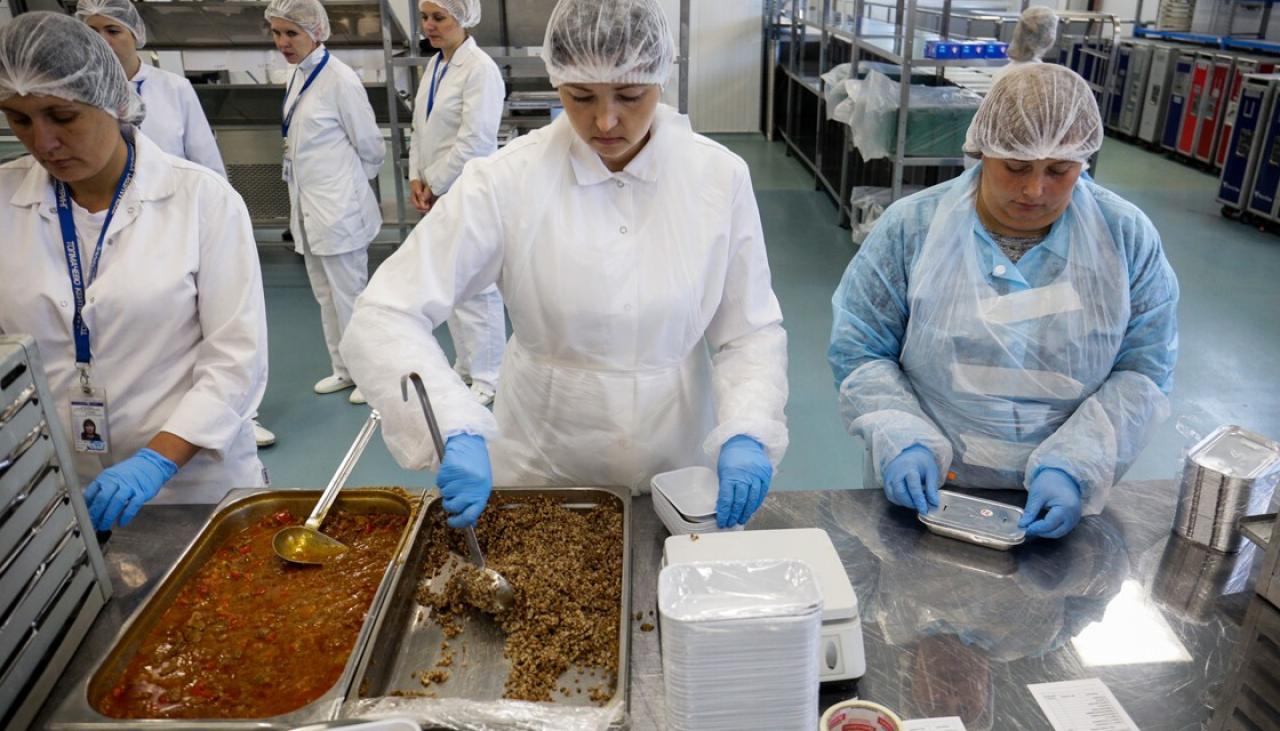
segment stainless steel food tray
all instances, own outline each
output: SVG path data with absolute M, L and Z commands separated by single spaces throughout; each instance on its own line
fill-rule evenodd
M 363 651 L 388 604 L 387 600 L 399 579 L 423 519 L 422 495 L 384 488 L 352 488 L 341 491 L 335 509 L 357 512 L 399 512 L 410 518 L 371 604 L 369 610 L 340 679 L 318 699 L 290 713 L 273 717 L 250 719 L 118 719 L 104 716 L 95 709 L 95 701 L 111 690 L 147 635 L 187 582 L 230 535 L 240 531 L 267 515 L 283 509 L 291 509 L 295 515 L 306 515 L 319 498 L 320 490 L 235 490 L 222 502 L 172 568 L 122 628 L 104 657 L 95 664 L 95 671 L 79 684 L 55 713 L 51 729 L 156 729 L 173 730 L 290 729 L 303 724 L 336 718 L 360 664 Z
M 354 700 L 400 694 L 416 694 L 426 690 L 414 674 L 435 667 L 445 635 L 430 616 L 430 610 L 418 603 L 415 596 L 421 583 L 430 531 L 426 526 L 418 534 L 406 566 L 377 625 L 348 698 Z M 440 696 L 483 701 L 501 699 L 510 664 L 503 658 L 504 636 L 491 617 L 465 618 L 461 635 L 449 641 L 455 657 L 448 681 L 429 688 Z M 538 488 L 495 488 L 495 492 L 508 496 L 551 496 L 570 509 L 584 511 L 610 500 L 621 506 L 623 520 L 622 585 L 619 631 L 619 677 L 611 702 L 620 701 L 624 710 L 629 710 L 629 660 L 632 553 L 631 496 L 627 488 L 602 487 Z M 573 667 L 561 678 L 561 686 L 574 687 L 574 680 L 581 680 L 583 689 L 602 680 Z M 566 696 L 556 692 L 556 703 L 579 706 L 592 704 L 585 694 Z M 428 498 L 422 513 L 443 509 L 439 500 Z M 517 507 L 518 501 L 505 506 Z

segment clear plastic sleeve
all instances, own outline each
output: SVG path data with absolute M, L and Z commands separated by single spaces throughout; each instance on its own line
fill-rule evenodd
M 905 155 L 917 157 L 957 157 L 961 156 L 966 132 L 982 100 L 975 92 L 958 87 L 934 87 L 912 84 L 909 93 Z M 850 123 L 854 133 L 853 142 L 865 160 L 888 158 L 896 146 L 897 124 L 900 93 L 899 83 L 878 71 L 871 71 L 863 83 Z
M 349 702 L 344 708 L 344 716 L 372 719 L 392 717 L 411 717 L 425 728 L 445 728 L 460 731 L 603 731 L 626 716 L 621 701 L 613 701 L 603 707 L 566 705 L 507 700 L 474 700 L 455 698 L 376 697 Z

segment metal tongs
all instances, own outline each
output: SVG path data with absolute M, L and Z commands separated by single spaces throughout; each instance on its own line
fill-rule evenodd
M 500 573 L 486 566 L 485 560 L 472 526 L 466 526 L 463 530 L 471 556 L 471 562 L 493 586 L 480 597 L 471 596 L 472 603 L 477 606 L 496 613 L 509 609 L 512 604 L 514 596 L 512 588 L 509 583 Z M 412 372 L 403 376 L 401 380 L 402 400 L 409 401 L 408 384 L 412 382 L 428 426 L 439 461 L 443 463 L 445 452 L 445 444 L 422 380 L 418 373 Z
M 380 423 L 380 414 L 372 409 L 368 418 L 331 479 L 304 525 L 283 528 L 274 535 L 272 544 L 276 554 L 286 561 L 302 564 L 323 564 L 326 560 L 340 555 L 349 549 L 346 545 L 319 531 L 320 527 L 354 467 Z

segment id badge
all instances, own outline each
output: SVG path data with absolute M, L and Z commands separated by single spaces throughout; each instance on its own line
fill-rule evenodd
M 74 441 L 75 452 L 97 454 L 109 454 L 110 448 L 108 425 L 108 409 L 105 391 L 96 387 L 86 390 L 80 390 L 71 398 L 70 407 L 72 434 Z

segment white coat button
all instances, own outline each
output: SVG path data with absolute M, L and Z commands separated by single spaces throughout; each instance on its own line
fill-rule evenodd
M 61 307 L 66 308 L 68 305 L 67 301 L 64 300 L 59 303 Z
M 1006 272 L 1006 267 L 1003 265 L 997 265 L 992 272 L 996 276 L 1003 276 Z
M 623 188 L 625 185 L 623 181 L 617 179 L 616 184 L 618 188 Z
M 129 206 L 127 209 L 127 213 L 131 215 L 135 213 L 137 209 L 133 206 Z
M 90 303 L 96 303 L 96 297 L 90 297 L 89 300 Z
M 623 226 L 619 228 L 620 232 L 620 233 L 625 234 L 627 233 L 627 226 Z

